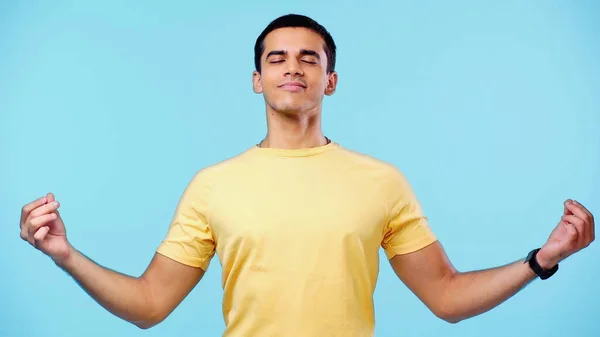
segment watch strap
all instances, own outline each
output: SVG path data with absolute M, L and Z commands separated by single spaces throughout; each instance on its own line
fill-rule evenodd
M 529 253 L 527 258 L 525 262 L 528 263 L 530 267 L 540 279 L 545 280 L 549 278 L 557 272 L 558 268 L 558 263 L 550 269 L 546 270 L 539 265 L 537 261 L 537 254 L 540 250 L 540 248 L 536 248 Z

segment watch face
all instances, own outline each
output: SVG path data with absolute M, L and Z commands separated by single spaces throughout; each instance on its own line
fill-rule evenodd
M 535 250 L 531 251 L 530 251 L 527 256 L 525 260 L 527 262 L 529 262 L 533 256 L 535 252 Z

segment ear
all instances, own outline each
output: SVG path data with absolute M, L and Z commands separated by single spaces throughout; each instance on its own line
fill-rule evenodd
M 262 84 L 261 79 L 261 75 L 258 71 L 254 71 L 253 74 L 252 78 L 253 86 L 253 91 L 258 94 L 263 92 Z
M 327 85 L 325 91 L 325 95 L 331 96 L 329 95 L 331 95 L 335 92 L 338 80 L 338 74 L 334 71 L 329 74 L 328 73 Z

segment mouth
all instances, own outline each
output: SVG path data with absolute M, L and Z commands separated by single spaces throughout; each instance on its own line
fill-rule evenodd
M 279 88 L 280 88 L 287 91 L 296 92 L 304 90 L 306 87 L 303 83 L 299 82 L 288 82 L 279 86 Z

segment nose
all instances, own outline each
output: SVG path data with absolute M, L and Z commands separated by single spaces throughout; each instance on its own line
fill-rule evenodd
M 292 75 L 290 76 L 303 76 L 303 71 L 300 65 L 297 60 L 291 59 L 287 63 L 287 65 L 284 76 Z

